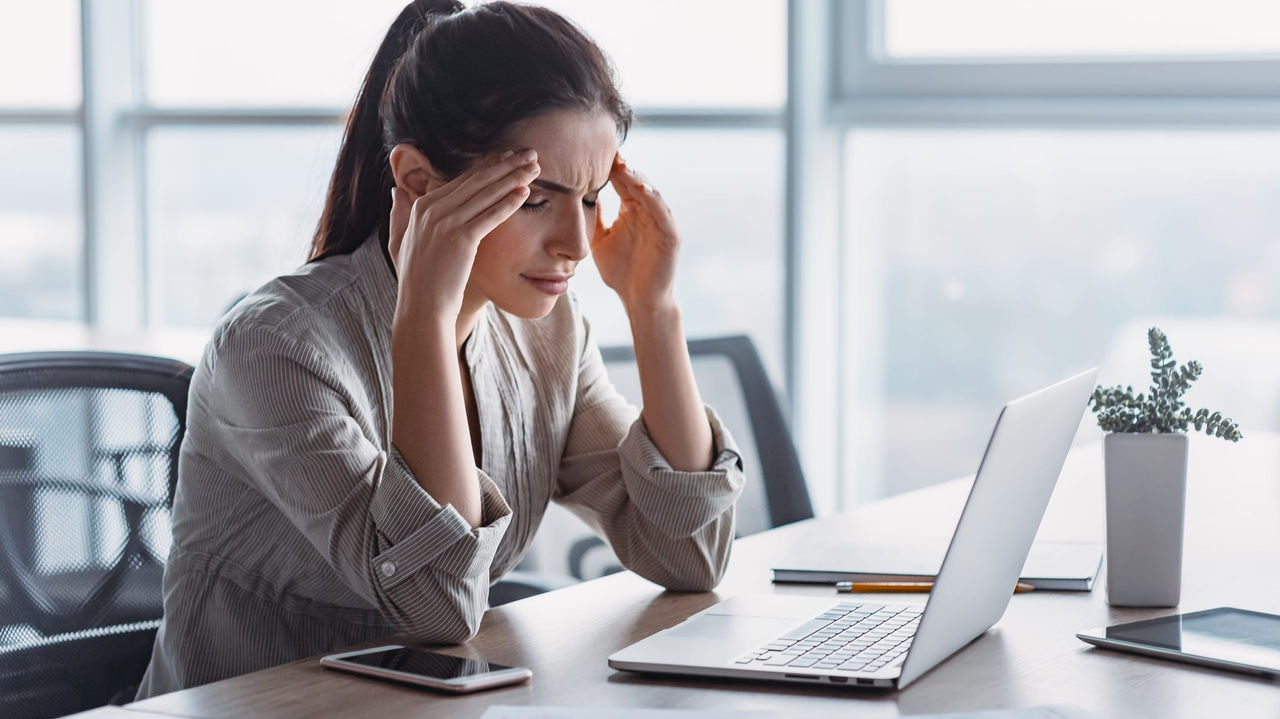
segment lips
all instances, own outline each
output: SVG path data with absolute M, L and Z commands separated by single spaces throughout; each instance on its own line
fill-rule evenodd
M 559 295 L 567 292 L 569 279 L 574 275 L 570 274 L 522 274 L 521 277 L 527 281 L 540 291 L 549 295 Z

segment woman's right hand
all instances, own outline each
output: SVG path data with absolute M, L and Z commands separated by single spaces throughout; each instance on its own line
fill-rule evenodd
M 399 287 L 397 313 L 411 312 L 418 317 L 431 316 L 452 323 L 456 322 L 479 242 L 520 207 L 529 194 L 529 184 L 540 172 L 535 151 L 528 150 L 518 153 L 511 151 L 481 161 L 453 180 L 415 198 L 398 185 L 393 188 L 393 202 L 390 220 L 389 253 L 397 271 Z

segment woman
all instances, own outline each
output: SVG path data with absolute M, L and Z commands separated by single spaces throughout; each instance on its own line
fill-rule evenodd
M 626 567 L 669 589 L 709 590 L 723 574 L 733 535 L 734 503 L 744 480 L 732 441 L 699 398 L 672 290 L 679 235 L 662 198 L 615 154 L 632 118 L 601 51 L 573 25 L 548 10 L 496 2 L 465 10 L 455 2 L 418 2 L 404 8 L 377 53 L 349 119 L 309 264 L 269 283 L 238 304 L 219 325 L 193 380 L 173 513 L 173 544 L 165 575 L 165 617 L 139 697 L 147 697 L 401 632 L 423 643 L 459 643 L 474 635 L 487 604 L 488 586 L 520 562 L 551 498 L 568 506 L 606 537 Z M 640 419 L 614 389 L 567 282 L 588 252 L 628 310 L 645 400 Z M 607 180 L 623 200 L 616 222 L 605 228 L 596 197 Z

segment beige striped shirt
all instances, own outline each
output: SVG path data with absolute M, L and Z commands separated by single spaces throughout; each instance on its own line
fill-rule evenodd
M 488 586 L 516 565 L 528 548 L 550 499 L 561 502 L 596 528 L 630 570 L 671 589 L 706 590 L 717 584 L 726 565 L 734 532 L 734 504 L 744 481 L 735 445 L 708 408 L 717 453 L 708 472 L 675 472 L 649 439 L 635 409 L 614 390 L 576 301 L 566 294 L 547 317 L 527 321 L 488 307 L 463 348 L 474 386 L 481 438 L 482 525 L 473 530 L 452 506 L 441 506 L 421 488 L 391 442 L 392 392 L 390 333 L 398 285 L 380 244 L 372 238 L 353 253 L 314 262 L 269 283 L 236 306 L 219 324 L 193 377 L 173 513 L 173 542 L 164 577 L 164 618 L 138 698 L 193 686 L 400 632 L 424 643 L 461 643 L 474 634 L 487 607 Z

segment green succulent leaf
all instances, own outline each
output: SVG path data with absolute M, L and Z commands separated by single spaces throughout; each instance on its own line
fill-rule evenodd
M 1243 438 L 1238 425 L 1220 412 L 1202 408 L 1193 412 L 1181 398 L 1203 372 L 1203 366 L 1195 359 L 1178 367 L 1166 335 L 1157 326 L 1148 330 L 1148 342 L 1152 358 L 1150 362 L 1152 383 L 1148 393 L 1134 394 L 1133 386 L 1096 387 L 1089 400 L 1089 408 L 1096 413 L 1099 425 L 1104 431 L 1132 433 L 1161 433 L 1184 432 L 1191 427 L 1208 435 L 1236 442 Z

